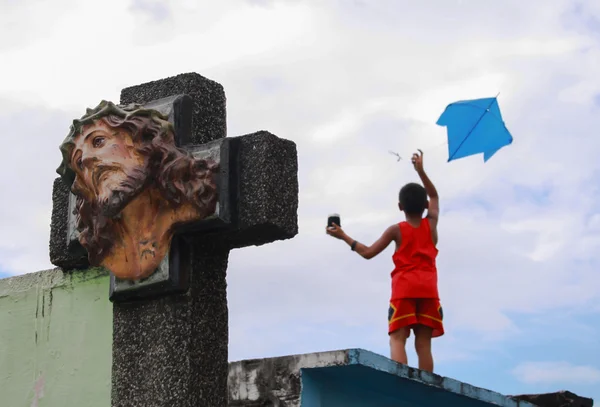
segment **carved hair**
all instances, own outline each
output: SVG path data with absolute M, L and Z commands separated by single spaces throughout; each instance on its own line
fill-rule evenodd
M 63 156 L 63 160 L 57 171 L 77 197 L 76 208 L 74 212 L 77 216 L 77 228 L 80 232 L 79 241 L 87 249 L 90 264 L 99 264 L 102 258 L 107 254 L 115 240 L 115 223 L 110 214 L 103 210 L 101 203 L 86 201 L 78 191 L 75 172 L 71 166 L 71 158 L 76 139 L 81 133 L 84 126 L 100 120 L 111 128 L 125 130 L 130 134 L 138 153 L 149 159 L 148 173 L 136 170 L 123 186 L 125 195 L 135 195 L 143 187 L 146 180 L 153 181 L 169 203 L 176 205 L 186 202 L 192 203 L 202 212 L 208 215 L 215 211 L 217 200 L 215 177 L 219 164 L 211 160 L 196 159 L 188 152 L 174 145 L 173 127 L 166 117 L 156 110 L 146 109 L 139 105 L 119 106 L 103 100 L 96 108 L 87 110 L 86 114 L 80 120 L 74 120 L 69 133 L 60 147 Z

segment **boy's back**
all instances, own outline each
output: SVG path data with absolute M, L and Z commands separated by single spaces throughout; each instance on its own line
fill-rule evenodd
M 406 221 L 399 223 L 401 242 L 400 246 L 392 256 L 395 267 L 391 274 L 392 280 L 392 300 L 404 298 L 433 298 L 438 299 L 436 259 L 438 251 L 432 240 L 431 230 L 428 218 L 423 218 L 416 228 Z
M 348 236 L 337 224 L 326 229 L 327 234 L 345 241 L 355 251 L 366 259 L 371 259 L 387 248 L 391 242 L 397 243 L 393 258 L 395 267 L 392 273 L 392 290 L 388 315 L 388 332 L 390 339 L 391 359 L 406 365 L 407 361 L 405 345 L 412 329 L 415 333 L 415 346 L 419 360 L 419 368 L 433 372 L 433 359 L 431 353 L 431 338 L 444 335 L 443 322 L 443 311 L 438 297 L 436 259 L 438 252 L 436 247 L 438 240 L 437 226 L 439 214 L 439 198 L 436 190 L 423 169 L 422 153 L 419 149 L 420 154 L 413 154 L 412 162 L 423 184 L 409 183 L 402 188 L 399 195 L 399 208 L 406 215 L 406 221 L 388 227 L 376 242 L 369 246 L 360 243 Z M 427 209 L 427 217 L 423 219 L 423 213 Z

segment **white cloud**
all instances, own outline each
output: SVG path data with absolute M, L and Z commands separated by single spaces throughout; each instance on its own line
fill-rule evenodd
M 600 383 L 600 369 L 590 366 L 579 366 L 566 362 L 525 362 L 518 365 L 512 372 L 515 377 L 520 381 L 527 384 L 548 384 L 565 386 L 573 384 L 593 384 Z
M 240 59 L 256 56 L 261 57 L 290 43 L 301 44 L 305 38 L 310 39 L 303 30 L 310 18 L 310 10 L 303 4 L 256 8 L 239 1 L 236 7 L 218 10 L 208 18 L 205 6 L 186 4 L 170 11 L 177 17 L 172 26 L 161 26 L 161 31 L 157 32 L 154 24 L 140 27 L 137 23 L 138 13 L 131 13 L 126 2 L 112 1 L 99 8 L 94 2 L 79 2 L 76 7 L 57 8 L 47 13 L 46 18 L 56 17 L 51 32 L 40 32 L 36 40 L 24 47 L 6 50 L 2 56 L 2 72 L 4 76 L 25 79 L 18 81 L 3 81 L 0 85 L 0 93 L 23 102 L 36 99 L 51 107 L 84 106 L 102 98 L 116 98 L 120 89 L 129 84 L 188 71 L 212 71 L 223 65 L 236 65 Z M 107 22 L 118 29 L 106 29 Z M 164 33 L 170 40 L 164 42 Z M 15 27 L 14 33 L 22 31 Z M 147 41 L 149 34 L 153 41 Z
M 599 89 L 597 39 L 577 25 L 577 32 L 564 23 L 572 2 L 559 0 L 541 9 L 536 2 L 511 0 L 496 4 L 475 1 L 393 2 L 290 1 L 269 3 L 190 1 L 168 3 L 168 16 L 152 20 L 122 1 L 63 3 L 49 8 L 20 7 L 0 16 L 0 39 L 21 38 L 19 47 L 0 40 L 0 76 L 11 79 L 0 82 L 0 129 L 5 153 L 0 165 L 0 187 L 7 197 L 0 202 L 0 268 L 15 274 L 47 268 L 51 186 L 60 157 L 58 148 L 71 120 L 102 99 L 116 100 L 122 87 L 192 70 L 224 84 L 228 100 L 228 129 L 231 136 L 263 129 L 297 142 L 300 168 L 300 235 L 291 241 L 233 251 L 230 259 L 229 287 L 233 352 L 243 356 L 248 343 L 265 348 L 278 341 L 293 349 L 312 350 L 277 329 L 285 322 L 293 321 L 295 329 L 323 339 L 318 346 L 358 344 L 387 347 L 385 335 L 391 249 L 367 263 L 324 234 L 326 215 L 338 211 L 351 236 L 370 243 L 390 224 L 401 219 L 395 202 L 401 184 L 418 179 L 407 160 L 416 147 L 425 149 L 426 166 L 442 197 L 439 269 L 449 339 L 454 332 L 469 332 L 470 341 L 440 339 L 448 358 L 461 358 L 483 339 L 492 342 L 527 331 L 511 319 L 511 313 L 537 313 L 553 309 L 587 309 L 599 298 L 597 269 L 600 238 L 600 214 L 598 186 L 600 142 L 595 135 L 600 119 L 593 100 Z M 485 164 L 480 156 L 446 163 L 445 130 L 434 124 L 447 104 L 458 99 L 494 96 L 498 91 L 503 116 L 516 141 Z M 327 324 L 360 325 L 360 332 L 329 332 Z M 541 185 L 548 190 L 546 199 L 535 199 Z M 387 150 L 396 151 L 406 159 L 399 163 Z M 162 12 L 153 2 L 151 13 Z

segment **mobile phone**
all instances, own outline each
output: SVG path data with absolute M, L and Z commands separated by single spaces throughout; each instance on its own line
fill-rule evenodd
M 338 214 L 332 214 L 328 216 L 327 227 L 332 227 L 334 223 L 339 226 L 341 227 L 341 222 L 340 215 Z

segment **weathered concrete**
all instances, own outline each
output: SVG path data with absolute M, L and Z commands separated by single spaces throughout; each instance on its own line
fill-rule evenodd
M 343 351 L 334 352 L 327 352 L 288 356 L 265 359 L 244 360 L 230 363 L 228 381 L 230 407 L 245 406 L 286 406 L 295 407 L 300 405 L 301 383 L 301 369 L 333 366 L 344 366 L 347 362 L 347 353 Z
M 8 407 L 30 406 L 57 407 L 84 406 L 110 406 L 111 347 L 112 325 L 112 305 L 107 298 L 109 279 L 108 273 L 94 268 L 83 273 L 63 273 L 59 268 L 0 280 L 0 405 Z
M 593 407 L 593 399 L 582 397 L 568 391 L 562 391 L 558 392 L 545 394 L 532 394 L 513 396 L 515 399 L 529 401 L 537 406 L 546 407 Z
M 107 297 L 109 277 L 106 272 L 96 269 L 73 273 L 63 273 L 59 268 L 0 280 L 0 390 L 2 406 L 110 406 L 112 306 Z M 508 397 L 494 392 L 397 364 L 384 357 L 362 350 L 336 351 L 231 362 L 228 368 L 228 394 L 230 407 L 276 407 L 363 406 L 400 405 L 412 407 L 423 406 L 497 406 L 538 407 L 593 407 L 593 401 L 568 392 Z M 134 344 L 148 345 L 131 349 L 142 365 L 155 366 L 139 380 L 160 383 L 168 371 L 152 364 L 163 362 L 162 358 L 172 357 L 165 362 L 172 376 L 172 382 L 167 382 L 175 391 L 190 392 L 180 375 L 185 366 L 178 368 L 173 361 L 196 364 L 195 372 L 208 357 L 214 365 L 223 350 L 206 351 L 189 340 L 190 336 L 201 334 L 208 326 L 191 326 L 189 315 L 181 315 L 178 307 L 165 298 L 164 302 L 138 303 L 129 311 L 140 317 L 139 325 L 118 328 L 127 329 L 143 326 L 149 330 L 129 333 L 139 337 Z M 207 274 L 197 281 L 194 294 L 203 294 L 202 289 L 215 290 Z M 157 336 L 179 330 L 186 330 L 186 336 L 160 339 L 161 349 L 154 346 Z M 198 308 L 190 311 L 200 313 L 203 320 L 210 321 L 206 314 L 215 307 L 202 308 L 197 301 Z M 195 380 L 202 382 L 215 377 L 196 375 Z M 151 333 L 160 324 L 169 324 L 172 330 L 159 329 Z M 148 309 L 150 303 L 155 308 L 167 307 L 171 315 L 164 310 Z M 214 270 L 220 265 L 204 263 Z M 215 344 L 220 345 L 218 333 L 214 337 Z M 132 344 L 122 343 L 116 346 L 128 347 Z M 223 282 L 218 276 L 213 276 L 216 282 Z M 184 324 L 182 328 L 172 327 L 178 323 Z M 182 359 L 172 359 L 179 352 Z M 217 287 L 224 294 L 225 287 Z
M 249 360 L 231 363 L 229 371 L 229 407 L 283 406 L 296 407 L 365 407 L 403 406 L 408 407 L 437 407 L 441 406 L 480 407 L 490 406 L 517 407 L 536 407 L 531 403 L 444 377 L 395 363 L 387 358 L 361 349 L 353 349 L 256 360 Z M 543 402 L 537 407 L 554 407 L 559 405 Z M 578 404 L 564 404 L 564 406 L 581 406 Z

